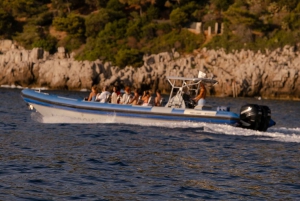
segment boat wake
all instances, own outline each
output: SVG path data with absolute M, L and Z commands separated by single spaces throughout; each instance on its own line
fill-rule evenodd
M 263 140 L 267 140 L 285 142 L 293 142 L 300 143 L 300 128 L 287 128 L 283 127 L 279 128 L 276 127 L 270 128 L 265 132 L 257 131 L 246 129 L 234 127 L 227 125 L 207 125 L 204 127 L 204 131 L 207 132 L 215 134 L 235 135 L 238 136 L 248 136 L 257 137 L 257 139 Z
M 41 123 L 58 124 L 64 123 L 75 124 L 89 124 L 93 123 L 102 124 L 115 124 L 122 123 L 134 125 L 151 126 L 169 128 L 192 128 L 194 132 L 199 133 L 204 132 L 214 134 L 242 136 L 248 136 L 255 137 L 260 140 L 278 141 L 283 142 L 293 142 L 300 143 L 300 128 L 296 128 L 276 127 L 269 128 L 267 132 L 263 132 L 240 128 L 222 124 L 197 123 L 191 122 L 172 122 L 174 123 L 158 121 L 154 122 L 148 121 L 132 121 L 131 119 L 123 120 L 121 123 L 117 120 L 115 115 L 108 116 L 103 120 L 73 119 L 65 117 L 43 117 L 37 113 L 32 113 L 32 119 Z

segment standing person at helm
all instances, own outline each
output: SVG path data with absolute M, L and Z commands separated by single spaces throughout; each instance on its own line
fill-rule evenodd
M 205 102 L 206 94 L 206 90 L 205 86 L 201 81 L 200 86 L 200 90 L 198 95 L 194 98 L 192 99 L 196 102 L 197 102 L 198 105 L 205 105 L 206 101 Z

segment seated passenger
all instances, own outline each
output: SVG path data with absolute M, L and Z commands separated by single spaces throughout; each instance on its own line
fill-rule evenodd
M 95 86 L 92 86 L 92 88 L 88 98 L 87 101 L 95 101 L 98 91 L 97 86 L 93 85 Z
M 113 90 L 111 97 L 111 103 L 117 104 L 118 102 L 118 96 L 120 95 L 120 91 L 119 91 L 117 86 L 115 86 L 114 85 Z
M 158 90 L 156 92 L 155 102 L 154 100 L 155 106 L 161 106 L 162 97 L 161 96 L 161 92 L 162 91 Z
M 125 91 L 124 89 L 125 92 L 122 97 L 120 103 L 123 104 L 128 104 L 128 103 L 130 99 L 131 94 L 130 93 L 130 87 L 126 86 L 128 87 L 125 87 Z
M 140 104 L 139 103 L 139 96 L 140 98 L 138 91 L 138 89 L 135 89 L 134 91 L 134 95 L 132 99 L 131 97 L 131 101 L 130 99 L 129 104 L 136 105 Z
M 107 102 L 108 96 L 109 98 L 110 92 L 108 91 L 108 87 L 106 86 L 104 86 L 102 91 L 100 95 L 98 92 L 96 99 L 96 101 L 98 101 L 102 103 L 103 103 Z
M 142 106 L 148 106 L 148 102 L 149 102 L 150 95 L 149 91 L 144 91 L 142 98 L 143 104 L 142 102 Z

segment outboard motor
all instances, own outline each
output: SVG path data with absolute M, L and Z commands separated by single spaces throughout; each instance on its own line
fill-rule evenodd
M 242 105 L 240 112 L 240 125 L 241 127 L 256 130 L 258 130 L 261 122 L 262 111 L 260 106 L 255 104 L 248 104 L 243 106 Z
M 266 131 L 269 126 L 270 121 L 271 117 L 271 111 L 268 106 L 264 106 L 255 104 L 248 104 L 243 106 L 242 105 L 240 112 L 240 126 L 243 128 L 254 129 L 252 130 Z

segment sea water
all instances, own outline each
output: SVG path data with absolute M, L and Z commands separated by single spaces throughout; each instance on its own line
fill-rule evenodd
M 225 125 L 186 122 L 169 124 L 161 123 L 152 124 L 129 120 L 127 124 L 118 124 L 111 116 L 107 121 L 102 123 L 72 122 L 65 119 L 49 118 L 42 118 L 38 113 L 30 111 L 21 97 L 21 89 L 0 89 L 0 200 L 210 200 L 300 200 L 300 125 L 299 121 L 300 101 L 261 100 L 250 98 L 218 98 L 208 97 L 207 103 L 213 106 L 229 106 L 231 111 L 238 112 L 242 104 L 251 103 L 270 106 L 273 118 L 277 124 L 266 132 L 261 132 L 238 128 Z M 89 92 L 49 91 L 48 92 L 72 98 L 84 98 Z

